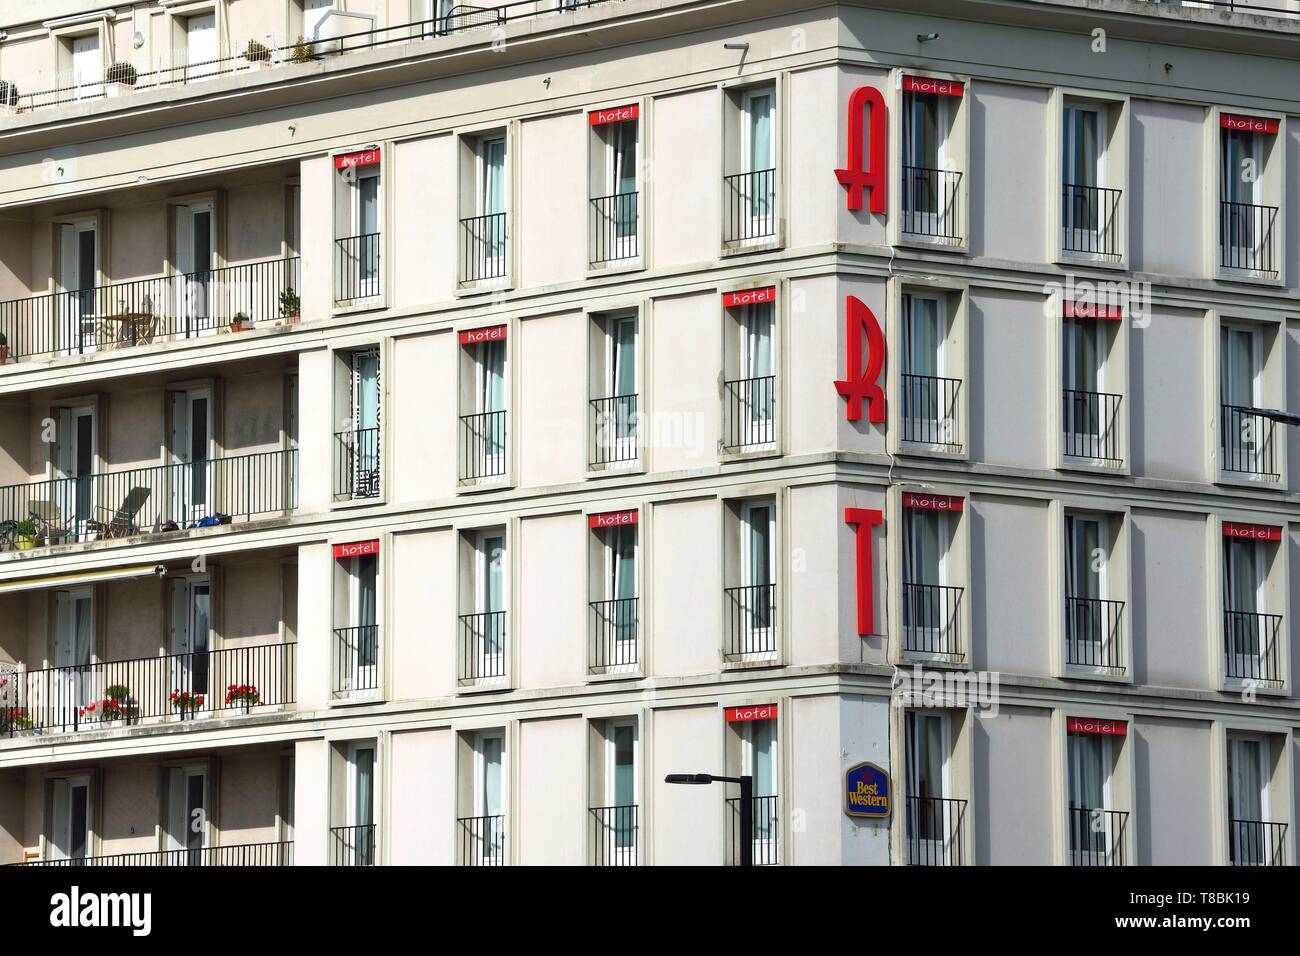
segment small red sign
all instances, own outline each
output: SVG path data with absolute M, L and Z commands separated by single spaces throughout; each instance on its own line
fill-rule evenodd
M 903 89 L 906 91 L 960 97 L 964 95 L 964 83 L 960 81 L 936 79 L 938 78 L 904 75 L 903 80 Z
M 459 335 L 460 344 L 465 345 L 504 340 L 507 334 L 507 327 L 502 325 L 462 331 Z
M 778 707 L 775 703 L 765 705 L 759 705 L 725 708 L 726 721 L 730 723 L 777 719 Z
M 1279 129 L 1279 123 L 1276 118 L 1253 116 L 1241 114 L 1221 113 L 1220 118 L 1221 127 L 1225 129 L 1276 134 Z
M 1224 521 L 1222 524 L 1223 536 L 1233 538 L 1274 541 L 1281 541 L 1281 526 L 1272 526 Z
M 775 285 L 748 290 L 723 293 L 723 304 L 725 308 L 730 308 L 775 301 L 776 293 Z
M 333 556 L 337 559 L 379 554 L 380 549 L 380 543 L 378 539 L 333 545 Z
M 903 507 L 909 509 L 949 511 L 962 511 L 964 507 L 964 501 L 963 497 L 928 494 L 921 494 L 905 492 L 903 496 Z
M 345 169 L 364 166 L 376 165 L 381 162 L 381 151 L 377 148 L 335 156 L 336 169 Z
M 592 127 L 614 123 L 639 119 L 639 104 L 631 104 L 602 110 L 597 110 L 589 112 L 589 122 Z
M 629 510 L 589 515 L 589 527 L 594 529 L 624 526 L 637 524 L 639 519 L 639 512 L 635 509 Z
M 1111 720 L 1092 718 L 1067 717 L 1067 732 L 1074 733 L 1097 734 L 1123 736 L 1127 735 L 1127 722 L 1122 720 Z
M 1063 316 L 1067 318 L 1097 318 L 1111 320 L 1122 320 L 1122 305 L 1098 304 L 1066 300 L 1062 305 Z

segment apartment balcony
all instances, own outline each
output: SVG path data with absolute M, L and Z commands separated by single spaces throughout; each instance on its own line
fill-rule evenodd
M 1234 477 L 1275 482 L 1281 481 L 1276 440 L 1276 423 L 1259 409 L 1222 404 L 1220 411 L 1220 470 Z
M 380 297 L 382 293 L 381 249 L 383 236 L 379 233 L 370 233 L 362 235 L 335 239 L 335 279 L 334 300 L 336 306 L 356 304 Z
M 502 212 L 460 219 L 460 232 L 461 260 L 459 274 L 459 283 L 462 288 L 496 284 L 507 276 L 507 213 Z
M 1119 601 L 1066 596 L 1065 602 L 1066 666 L 1093 670 L 1107 675 L 1121 676 L 1126 670 L 1123 640 L 1123 626 L 1125 602 Z
M 376 848 L 377 844 L 377 828 L 374 824 L 334 827 L 330 829 L 331 866 L 377 866 Z
M 507 673 L 507 624 L 505 611 L 492 611 L 459 615 L 460 637 L 458 679 L 463 684 L 503 683 Z
M 905 652 L 942 660 L 957 661 L 964 659 L 960 625 L 960 610 L 964 589 L 959 587 L 904 582 L 902 597 L 902 619 L 903 647 Z
M 958 245 L 964 240 L 960 218 L 960 188 L 963 174 L 958 171 L 936 169 L 914 166 L 903 166 L 901 190 L 902 233 L 907 237 L 925 239 L 939 244 Z
M 962 383 L 959 379 L 903 374 L 901 378 L 901 405 L 900 422 L 903 442 L 959 453 L 962 449 L 959 395 Z
M 333 493 L 335 501 L 375 498 L 381 494 L 380 427 L 362 428 L 335 432 L 335 472 L 333 486 Z
M 1280 659 L 1280 646 L 1283 620 L 1281 615 L 1233 610 L 1224 610 L 1224 675 L 1228 680 L 1279 689 L 1285 682 Z
M 1062 396 L 1062 452 L 1065 457 L 1116 467 L 1123 464 L 1120 424 L 1120 409 L 1123 397 L 1119 395 L 1070 389 L 1064 389 Z
M 1282 823 L 1232 819 L 1229 823 L 1229 861 L 1232 866 L 1285 866 L 1285 840 L 1288 824 Z
M 1278 278 L 1277 235 L 1276 224 L 1279 207 L 1221 201 L 1219 219 L 1220 268 L 1270 278 Z
M 460 866 L 503 866 L 506 861 L 505 855 L 506 839 L 504 814 L 458 818 L 457 823 L 459 837 L 458 857 Z
M 638 430 L 638 395 L 631 394 L 590 400 L 592 429 L 589 466 L 594 469 L 611 469 L 630 466 L 639 459 Z
M 727 245 L 761 245 L 775 240 L 777 219 L 776 172 L 774 168 L 724 176 L 723 184 L 723 242 Z
M 1075 184 L 1062 184 L 1062 249 L 1068 255 L 1086 259 L 1093 258 L 1105 261 L 1118 261 L 1121 257 L 1119 218 L 1122 190 Z
M 639 240 L 639 192 L 628 192 L 590 199 L 591 254 L 588 261 L 592 268 L 599 268 L 631 264 L 640 259 Z
M 635 671 L 639 662 L 639 598 L 628 598 L 589 602 L 592 620 L 592 637 L 589 670 L 593 673 L 616 673 L 620 671 Z
M 506 444 L 507 412 L 503 410 L 474 413 L 460 416 L 460 482 L 469 484 L 499 481 L 506 476 Z
M 173 721 L 177 722 L 281 711 L 296 703 L 296 643 L 289 642 L 118 660 L 99 661 L 83 665 L 28 669 L 19 665 L 0 674 L 0 738 L 29 737 L 99 730 Z
M 908 866 L 960 866 L 966 864 L 965 836 L 967 801 L 963 799 L 928 797 L 906 797 L 905 839 Z
M 779 800 L 776 794 L 752 797 L 752 864 L 756 865 L 780 865 Z M 741 822 L 741 798 L 733 797 L 725 800 L 729 829 L 729 865 L 740 865 L 743 836 Z
M 590 808 L 592 828 L 592 866 L 638 866 L 638 805 L 633 805 Z
M 1068 822 L 1071 866 L 1127 866 L 1126 848 L 1126 832 L 1129 816 L 1129 812 L 1094 808 L 1085 808 L 1070 806 L 1068 810 Z
M 751 662 L 774 661 L 778 654 L 778 633 L 775 583 L 724 588 L 726 615 L 726 628 L 724 656 L 729 662 Z
M 334 628 L 333 668 L 332 693 L 336 696 L 348 696 L 359 693 L 376 692 L 379 687 L 379 624 Z
M 776 377 L 772 375 L 726 381 L 723 386 L 724 416 L 723 446 L 726 451 L 736 454 L 774 449 L 776 440 Z
M 284 842 L 239 844 L 199 848 L 117 854 L 100 856 L 88 856 L 72 859 L 39 860 L 9 865 L 36 867 L 167 867 L 181 866 L 252 867 L 293 866 L 293 840 Z
M 295 257 L 236 265 L 219 269 L 121 282 L 70 291 L 0 301 L 0 332 L 7 342 L 10 357 L 19 362 L 30 359 L 95 354 L 165 342 L 193 339 L 252 328 L 258 324 L 298 318 L 301 262 Z

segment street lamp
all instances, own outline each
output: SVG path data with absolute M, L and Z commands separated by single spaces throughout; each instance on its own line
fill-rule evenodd
M 1296 426 L 1300 424 L 1300 415 L 1275 409 L 1256 409 L 1255 412 L 1261 416 L 1269 419 L 1278 423 Z
M 687 774 L 683 773 L 676 773 L 665 776 L 665 782 L 669 784 L 692 785 L 707 785 L 715 782 L 739 784 L 740 796 L 739 828 L 741 839 L 739 866 L 753 866 L 753 775 L 744 775 L 737 777 L 721 776 L 704 773 Z

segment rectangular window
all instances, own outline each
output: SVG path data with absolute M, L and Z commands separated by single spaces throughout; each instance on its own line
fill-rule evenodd
M 591 467 L 603 469 L 632 467 L 640 459 L 637 435 L 638 418 L 638 366 L 639 322 L 636 312 L 606 314 L 597 318 L 593 352 L 593 396 L 590 400 L 592 419 Z
M 742 774 L 753 776 L 753 861 L 755 865 L 774 865 L 779 863 L 779 782 L 777 736 L 777 720 L 770 719 L 746 721 L 735 725 L 740 733 Z M 739 799 L 731 799 L 733 814 L 739 815 Z
M 374 866 L 377 862 L 377 831 L 375 811 L 375 783 L 377 767 L 377 750 L 373 741 L 348 743 L 345 748 L 345 823 L 332 828 L 331 835 L 333 843 L 333 866 Z
M 723 300 L 760 299 L 726 306 L 729 317 L 727 369 L 727 378 L 724 382 L 724 448 L 733 453 L 763 452 L 775 448 L 777 435 L 776 422 L 777 359 L 775 288 L 731 294 Z
M 1279 545 L 1267 541 L 1225 537 L 1223 544 L 1224 582 L 1224 674 L 1230 682 L 1278 687 L 1283 683 L 1280 642 L 1283 638 L 1283 615 L 1270 613 L 1269 586 L 1268 582 L 1272 557 Z
M 1119 109 L 1117 105 L 1067 100 L 1062 110 L 1061 203 L 1061 247 L 1066 256 L 1117 261 L 1122 253 L 1119 231 L 1119 216 L 1122 193 L 1108 174 L 1107 152 L 1110 148 L 1111 126 Z
M 909 865 L 941 866 L 960 865 L 964 862 L 962 840 L 966 800 L 953 799 L 951 778 L 952 734 L 951 721 L 947 714 L 907 711 L 905 716 L 906 794 L 905 838 Z
M 723 185 L 724 243 L 746 245 L 768 243 L 776 237 L 777 110 L 775 86 L 766 85 L 740 90 L 728 96 L 728 107 L 734 126 L 729 125 L 727 167 Z
M 638 586 L 638 523 L 629 523 L 601 527 L 600 521 L 614 516 L 598 515 L 591 517 L 596 554 L 593 566 L 592 600 L 590 605 L 593 629 L 590 668 L 593 673 L 615 673 L 636 671 L 639 659 L 638 635 L 639 609 Z M 636 512 L 616 514 L 629 514 L 635 518 Z
M 85 861 L 91 856 L 92 826 L 91 782 L 88 776 L 54 778 L 50 782 L 50 817 L 46 850 L 48 859 L 55 861 Z
M 104 96 L 103 82 L 105 73 L 98 32 L 73 38 L 71 42 L 71 50 L 73 98 L 77 100 L 95 99 Z
M 1128 812 L 1115 810 L 1112 792 L 1117 749 L 1122 738 L 1110 734 L 1086 732 L 1067 732 L 1067 794 L 1071 864 L 1076 866 L 1123 865 L 1125 858 L 1124 843 Z
M 945 296 L 910 292 L 903 292 L 901 299 L 902 362 L 900 380 L 902 441 L 941 450 L 961 450 L 958 406 L 961 379 L 945 375 L 947 362 L 945 353 L 949 330 L 949 308 Z
M 903 563 L 902 626 L 904 651 L 918 656 L 945 659 L 959 659 L 964 655 L 960 638 L 960 604 L 965 589 L 949 584 L 949 555 L 955 536 L 958 516 L 942 508 L 929 507 L 939 501 L 947 509 L 950 498 L 918 496 L 920 506 L 911 506 L 909 497 L 904 501 L 902 555 Z
M 599 724 L 600 737 L 596 771 L 598 779 L 596 794 L 598 804 L 591 809 L 593 864 L 599 866 L 633 866 L 638 864 L 638 827 L 639 793 L 638 760 L 639 743 L 636 720 L 619 718 L 604 721 Z
M 1221 471 L 1233 477 L 1276 482 L 1280 480 L 1279 455 L 1275 422 L 1262 413 L 1265 402 L 1265 353 L 1264 330 L 1261 326 L 1241 323 L 1224 323 L 1220 329 L 1220 381 Z
M 908 90 L 903 93 L 902 123 L 903 127 L 901 208 L 902 212 L 902 232 L 906 235 L 950 242 L 961 242 L 959 198 L 962 172 L 952 168 L 954 159 L 950 142 L 959 101 L 950 96 Z
M 1099 674 L 1122 675 L 1126 669 L 1124 650 L 1122 646 L 1122 618 L 1125 602 L 1112 599 L 1112 522 L 1108 516 L 1080 513 L 1066 513 L 1064 535 L 1066 666 Z
M 590 201 L 592 234 L 590 263 L 593 267 L 628 264 L 639 258 L 639 214 L 638 151 L 639 117 L 609 122 L 604 121 L 604 113 L 623 115 L 636 107 L 624 107 L 608 111 L 590 113 L 596 153 L 592 169 L 593 196 Z
M 461 251 L 460 282 L 462 286 L 497 283 L 507 275 L 507 225 L 508 207 L 507 138 L 503 132 L 472 136 L 463 141 L 465 150 L 462 173 L 465 184 L 461 204 Z
M 504 682 L 507 672 L 507 613 L 506 536 L 504 528 L 471 532 L 468 539 L 469 576 L 466 609 L 461 615 L 460 681 L 464 684 L 488 684 Z
M 1220 128 L 1220 220 L 1219 224 L 1220 268 L 1237 270 L 1269 278 L 1277 278 L 1278 206 L 1271 198 L 1274 194 L 1269 166 L 1276 135 L 1260 131 Z
M 184 23 L 186 38 L 185 65 L 185 80 L 191 82 L 213 76 L 218 72 L 219 47 L 215 12 L 185 18 Z
M 204 861 L 203 849 L 207 846 L 208 774 L 204 767 L 174 767 L 167 770 L 168 784 L 167 798 L 168 812 L 165 831 L 168 863 L 172 865 L 201 865 Z
M 99 342 L 98 302 L 99 264 L 99 246 L 98 223 L 94 220 L 58 223 L 59 249 L 59 264 L 58 283 L 61 293 L 56 296 L 53 307 L 56 313 L 55 352 L 62 355 L 78 354 L 97 351 Z
M 460 417 L 461 439 L 461 483 L 488 483 L 502 480 L 507 474 L 506 443 L 507 429 L 507 346 L 504 327 L 487 331 L 492 336 L 482 341 L 479 332 L 462 333 L 463 368 L 468 382 L 467 407 Z
M 343 361 L 341 371 L 345 377 L 344 414 L 348 427 L 336 433 L 334 494 L 336 500 L 376 498 L 381 492 L 381 446 L 382 390 L 380 349 L 375 347 L 340 354 Z
M 361 304 L 382 295 L 381 257 L 383 220 L 382 150 L 378 147 L 334 157 L 338 184 L 335 224 L 335 305 Z
M 205 698 L 200 710 L 216 710 L 221 703 L 214 699 L 215 688 L 210 685 L 212 657 L 212 584 L 209 575 L 171 578 L 171 681 L 173 689 Z
M 1076 314 L 1063 315 L 1061 332 L 1062 350 L 1062 453 L 1064 457 L 1097 464 L 1117 466 L 1123 463 L 1120 422 L 1122 380 L 1110 388 L 1111 368 L 1110 358 L 1119 334 L 1120 321 Z
M 471 815 L 459 819 L 460 855 L 462 865 L 504 865 L 505 859 L 504 771 L 506 757 L 504 732 L 496 730 L 475 733 L 472 738 L 471 768 L 472 772 Z
M 91 665 L 95 655 L 95 633 L 93 591 L 90 587 L 55 591 L 54 628 L 52 638 L 51 710 L 52 722 L 62 728 L 72 729 L 78 726 L 81 708 L 94 700 L 93 678 Z
M 776 590 L 776 505 L 771 498 L 740 502 L 737 511 L 736 585 L 725 590 L 728 626 L 725 654 L 729 661 L 758 661 L 774 659 L 778 653 Z
M 1278 822 L 1270 805 L 1271 747 L 1266 737 L 1230 736 L 1227 741 L 1227 756 L 1229 840 L 1229 855 L 1231 865 L 1281 865 L 1287 824 Z

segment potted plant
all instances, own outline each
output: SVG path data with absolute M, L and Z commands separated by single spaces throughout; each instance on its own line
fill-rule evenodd
M 177 689 L 170 694 L 170 702 L 172 707 L 178 714 L 182 721 L 193 716 L 204 704 L 204 695 Z
M 129 689 L 126 685 L 120 684 L 114 684 L 108 686 L 105 691 L 106 697 L 114 701 L 120 705 L 125 705 L 129 696 Z
M 253 321 L 247 314 L 241 311 L 235 314 L 232 320 L 230 328 L 232 332 L 250 331 L 253 327 Z
M 30 717 L 26 708 L 12 707 L 0 708 L 0 734 L 12 735 L 16 733 L 31 733 L 34 728 L 34 722 Z
M 123 87 L 134 87 L 138 77 L 138 73 L 135 67 L 127 62 L 115 62 L 108 67 L 105 73 L 105 89 L 107 97 L 115 97 L 120 93 Z
M 226 697 L 226 707 L 242 706 L 245 714 L 249 713 L 252 707 L 260 703 L 260 695 L 256 685 L 240 685 L 232 684 L 228 686 Z
M 271 50 L 266 46 L 255 40 L 250 39 L 243 54 L 251 69 L 258 70 L 271 64 L 272 58 Z
M 315 59 L 315 53 L 313 44 L 305 40 L 303 36 L 299 35 L 295 43 L 289 58 L 293 63 L 305 63 L 310 62 Z
M 125 717 L 125 710 L 121 704 L 112 698 L 105 698 L 80 708 L 80 717 L 87 722 L 98 722 L 111 725 L 119 724 Z
M 280 316 L 290 320 L 296 320 L 300 317 L 301 302 L 300 298 L 293 288 L 286 288 L 279 293 Z
M 4 332 L 0 332 L 0 364 L 8 363 L 10 352 L 9 346 L 7 340 L 7 336 Z
M 30 520 L 24 520 L 17 523 L 15 530 L 17 549 L 22 550 L 31 550 L 37 546 L 37 533 L 35 523 Z

